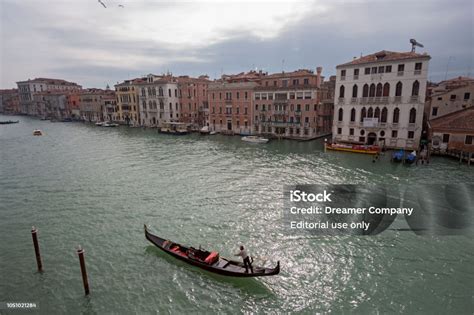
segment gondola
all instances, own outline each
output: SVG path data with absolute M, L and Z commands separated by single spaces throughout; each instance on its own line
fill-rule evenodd
M 0 121 L 0 124 L 14 124 L 19 123 L 19 120 L 15 121 L 14 121 L 8 120 L 10 121 Z
M 192 247 L 186 247 L 168 240 L 166 240 L 150 233 L 148 230 L 146 225 L 144 225 L 145 237 L 153 244 L 168 254 L 187 263 L 214 273 L 227 276 L 240 277 L 256 277 L 277 275 L 280 270 L 279 260 L 275 268 L 269 268 L 253 266 L 253 273 L 249 271 L 247 274 L 243 262 L 234 261 L 219 256 L 218 252 L 211 252 L 201 249 L 196 249 Z

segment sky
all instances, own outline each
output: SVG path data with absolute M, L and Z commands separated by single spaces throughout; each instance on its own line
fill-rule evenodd
M 474 76 L 473 58 L 474 52 L 474 1 L 454 0 L 389 1 L 385 0 L 285 1 L 257 0 L 227 1 L 209 0 L 205 1 L 119 0 L 101 0 L 106 8 L 97 0 L 0 0 L 0 88 L 14 88 L 17 81 L 38 77 L 60 78 L 78 83 L 85 87 L 104 87 L 124 80 L 150 74 L 161 74 L 169 71 L 175 75 L 198 76 L 205 73 L 212 79 L 222 75 L 252 70 L 262 70 L 270 73 L 323 67 L 323 76 L 334 75 L 336 65 L 348 62 L 353 58 L 383 50 L 408 51 L 412 48 L 408 40 L 415 37 L 425 48 L 417 48 L 417 52 L 426 52 L 431 55 L 428 80 L 437 81 L 461 75 Z

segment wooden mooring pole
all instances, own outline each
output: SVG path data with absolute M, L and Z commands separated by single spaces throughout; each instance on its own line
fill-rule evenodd
M 80 263 L 81 272 L 82 276 L 83 284 L 85 292 L 85 295 L 89 295 L 89 286 L 86 268 L 85 263 L 84 255 L 84 251 L 80 245 L 77 250 L 77 253 L 79 257 Z
M 38 271 L 41 272 L 43 271 L 42 266 L 41 256 L 39 246 L 37 234 L 37 229 L 33 226 L 31 230 L 32 237 L 34 246 L 36 259 Z

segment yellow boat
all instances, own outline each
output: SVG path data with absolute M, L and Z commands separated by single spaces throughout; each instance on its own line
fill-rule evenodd
M 380 153 L 380 147 L 376 146 L 361 145 L 339 144 L 326 144 L 325 142 L 325 149 L 330 150 L 348 152 L 364 154 L 368 154 L 375 155 Z

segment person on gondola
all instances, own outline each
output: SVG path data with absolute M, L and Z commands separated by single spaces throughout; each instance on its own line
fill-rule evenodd
M 244 250 L 244 246 L 241 245 L 240 247 L 240 251 L 234 256 L 238 256 L 242 257 L 243 261 L 246 271 L 247 274 L 248 272 L 249 267 L 252 274 L 253 272 L 253 270 L 251 262 L 249 257 L 245 249 Z

